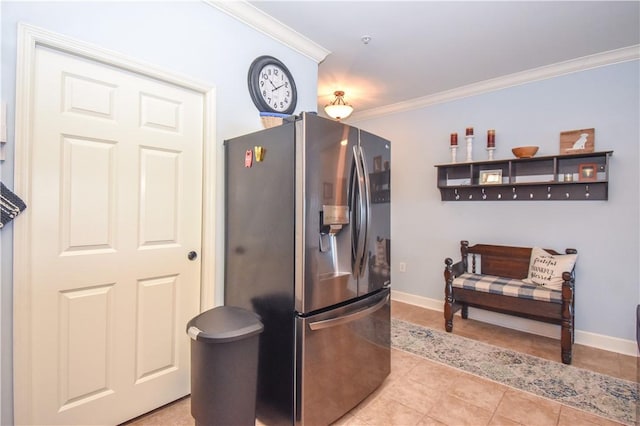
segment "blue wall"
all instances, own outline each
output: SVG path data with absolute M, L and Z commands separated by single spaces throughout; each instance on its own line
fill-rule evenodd
M 405 112 L 359 122 L 355 124 L 392 140 L 392 264 L 393 288 L 398 291 L 440 301 L 444 298 L 443 258 L 459 256 L 459 241 L 465 239 L 472 243 L 488 243 L 522 246 L 543 246 L 561 251 L 569 247 L 577 248 L 579 255 L 576 270 L 576 328 L 581 331 L 635 341 L 635 306 L 639 303 L 640 215 L 639 204 L 640 78 L 639 61 L 633 61 L 580 72 Z M 595 147 L 597 151 L 612 150 L 608 201 L 442 202 L 436 186 L 436 171 L 433 165 L 450 162 L 449 134 L 457 131 L 461 142 L 457 161 L 465 161 L 463 131 L 471 125 L 475 128 L 474 160 L 486 159 L 486 129 L 496 129 L 496 159 L 512 158 L 511 147 L 527 145 L 540 145 L 539 155 L 559 154 L 559 135 L 562 131 L 595 127 Z M 398 262 L 407 262 L 407 272 L 401 273 L 398 269 Z

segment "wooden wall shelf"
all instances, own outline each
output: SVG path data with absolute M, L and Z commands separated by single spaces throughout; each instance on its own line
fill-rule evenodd
M 493 201 L 594 200 L 608 200 L 609 160 L 613 151 L 596 152 L 565 155 L 544 156 L 522 159 L 512 159 L 442 164 L 437 165 L 437 184 L 443 201 Z M 497 179 L 498 183 L 482 183 L 482 176 L 488 171 L 501 173 L 501 178 Z M 564 180 L 570 176 L 572 181 Z

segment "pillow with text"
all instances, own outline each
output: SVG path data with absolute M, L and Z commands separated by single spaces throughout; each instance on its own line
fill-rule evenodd
M 527 278 L 522 281 L 543 286 L 553 290 L 561 290 L 563 281 L 562 276 L 563 272 L 571 272 L 577 259 L 577 254 L 553 255 L 543 249 L 538 247 L 532 248 L 528 274 Z

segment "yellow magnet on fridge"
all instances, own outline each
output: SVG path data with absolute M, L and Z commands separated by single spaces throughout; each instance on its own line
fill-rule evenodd
M 256 161 L 258 162 L 262 162 L 264 158 L 265 149 L 261 146 L 255 146 L 254 149 L 254 156 Z

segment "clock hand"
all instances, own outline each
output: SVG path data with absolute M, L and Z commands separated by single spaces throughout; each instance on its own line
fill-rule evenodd
M 276 87 L 275 86 L 274 84 L 274 89 L 271 90 L 274 91 L 275 91 L 279 89 L 285 85 L 284 83 L 282 84 L 280 86 Z

